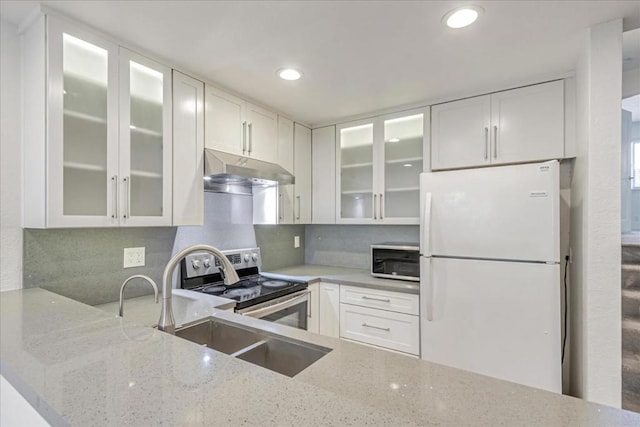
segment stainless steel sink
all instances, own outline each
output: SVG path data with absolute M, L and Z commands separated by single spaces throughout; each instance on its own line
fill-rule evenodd
M 332 350 L 324 347 L 315 346 L 305 343 L 295 343 L 275 338 L 271 338 L 266 341 L 243 352 L 238 352 L 237 357 L 248 362 L 255 364 L 290 377 L 294 376 L 327 354 Z
M 331 351 L 331 349 L 275 335 L 251 328 L 239 326 L 229 323 L 209 318 L 204 321 L 178 329 L 174 335 L 236 357 L 240 359 L 288 376 L 293 377 Z
M 253 331 L 211 319 L 207 319 L 206 321 L 189 326 L 176 330 L 175 335 L 188 340 L 208 347 L 226 354 L 232 354 L 246 347 L 263 340 L 263 336 Z

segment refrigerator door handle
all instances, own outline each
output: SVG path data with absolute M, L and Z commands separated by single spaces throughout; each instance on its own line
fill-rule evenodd
M 421 298 L 424 298 L 424 306 L 425 312 L 424 314 L 428 322 L 433 322 L 433 300 L 434 296 L 433 287 L 433 266 L 431 258 L 424 258 L 421 267 Z
M 421 252 L 423 256 L 431 256 L 430 245 L 431 212 L 432 198 L 432 192 L 426 192 L 424 199 L 424 206 L 422 212 L 421 224 L 420 247 Z

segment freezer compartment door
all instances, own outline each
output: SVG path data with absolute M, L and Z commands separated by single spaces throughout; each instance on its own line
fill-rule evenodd
M 557 161 L 543 163 L 428 173 L 421 174 L 421 253 L 427 255 L 496 259 L 560 262 L 559 223 L 559 165 Z
M 429 361 L 559 393 L 562 387 L 561 356 L 560 265 L 470 260 L 427 258 L 421 258 L 421 357 Z

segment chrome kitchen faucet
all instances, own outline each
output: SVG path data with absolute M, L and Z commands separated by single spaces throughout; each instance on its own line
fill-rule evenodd
M 125 286 L 133 279 L 139 278 L 144 280 L 148 282 L 154 289 L 155 301 L 156 305 L 158 302 L 158 289 L 155 281 L 149 277 L 145 275 L 133 275 L 125 280 L 121 286 L 120 290 L 119 299 L 119 317 L 123 317 L 124 292 Z
M 172 311 L 172 281 L 174 270 L 183 258 L 195 252 L 207 252 L 219 259 L 221 264 L 220 269 L 223 274 L 225 285 L 232 285 L 240 280 L 233 266 L 226 256 L 217 248 L 207 245 L 193 245 L 182 250 L 172 257 L 167 264 L 163 274 L 162 291 L 162 309 L 160 319 L 158 323 L 158 329 L 171 334 L 175 334 L 175 322 Z

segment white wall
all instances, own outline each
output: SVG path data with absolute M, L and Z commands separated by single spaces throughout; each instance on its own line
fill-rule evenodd
M 640 93 L 640 68 L 636 68 L 623 72 L 622 81 L 622 98 L 626 98 Z M 640 29 L 635 30 L 640 32 Z
M 0 20 L 0 179 L 0 290 L 16 289 L 22 287 L 22 198 L 21 120 L 20 39 L 17 32 L 17 28 L 4 20 Z
M 622 65 L 622 19 L 594 26 L 588 30 L 584 40 L 584 48 L 577 69 L 577 152 L 572 183 L 571 221 L 574 262 L 572 268 L 571 303 L 572 307 L 571 354 L 571 393 L 589 400 L 617 407 L 621 405 L 621 334 L 620 205 L 620 112 Z

